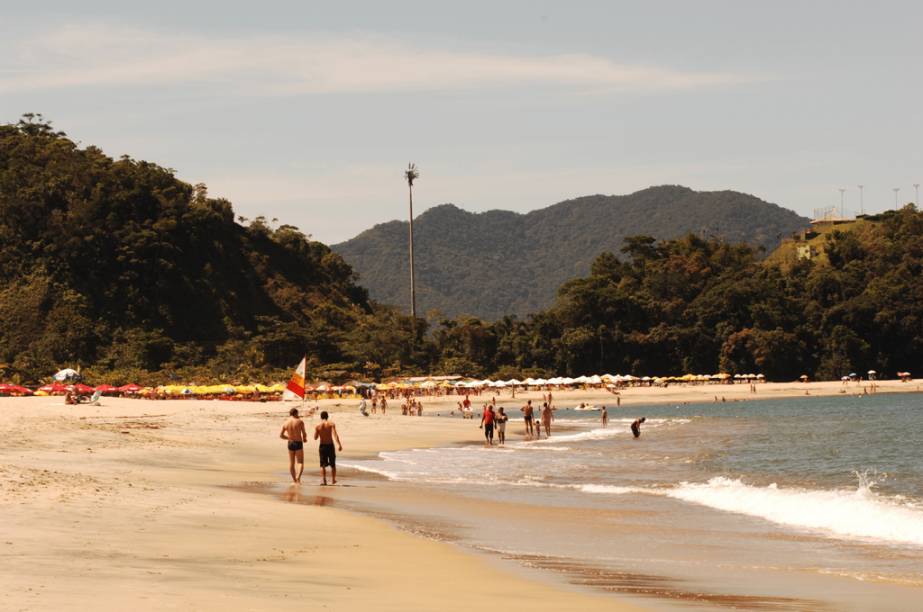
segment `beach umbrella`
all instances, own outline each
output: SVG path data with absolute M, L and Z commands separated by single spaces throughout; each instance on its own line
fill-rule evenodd
M 89 394 L 94 392 L 94 388 L 87 385 L 80 383 L 76 383 L 78 384 L 73 385 L 73 390 L 77 392 L 83 394 Z
M 850 379 L 850 377 L 848 376 L 844 376 L 840 378 L 842 379 L 840 380 L 845 381 L 849 381 Z
M 755 377 L 758 379 L 764 379 L 765 377 L 763 374 L 759 374 Z
M 137 393 L 142 390 L 142 387 L 138 385 L 133 383 L 129 383 L 118 388 L 118 391 L 122 393 Z
M 809 377 L 805 374 L 802 375 L 798 378 L 803 381 L 807 381 Z
M 69 379 L 78 377 L 80 375 L 77 371 L 70 368 L 66 368 L 59 371 L 53 375 L 54 380 L 61 382 Z
M 4 390 L 9 393 L 16 395 L 31 395 L 33 394 L 32 390 L 22 386 L 15 384 L 6 384 L 4 385 L 0 385 L 0 391 Z
M 116 392 L 118 391 L 118 388 L 111 385 L 105 384 L 95 386 L 95 390 L 100 392 L 104 394 Z
M 0 385 L 0 393 L 6 393 L 17 396 L 22 395 L 31 395 L 34 393 L 29 389 L 15 384 L 5 383 Z
M 874 375 L 878 373 L 874 370 L 869 370 L 867 374 Z

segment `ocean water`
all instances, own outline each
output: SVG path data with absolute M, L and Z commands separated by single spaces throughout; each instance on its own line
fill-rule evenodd
M 507 405 L 511 418 L 506 446 L 486 448 L 482 444 L 383 453 L 376 459 L 343 463 L 400 482 L 412 482 L 465 496 L 549 509 L 621 512 L 598 520 L 621 524 L 610 536 L 656 527 L 643 543 L 652 549 L 645 557 L 613 555 L 611 543 L 570 522 L 554 530 L 557 535 L 539 544 L 501 515 L 477 530 L 495 548 L 545 554 L 563 554 L 588 560 L 629 560 L 634 565 L 656 558 L 657 550 L 698 549 L 698 553 L 663 552 L 661 561 L 698 560 L 707 551 L 713 565 L 757 567 L 756 560 L 774 558 L 775 567 L 809 567 L 815 572 L 923 586 L 923 395 L 855 396 L 686 405 L 609 408 L 609 427 L 601 427 L 598 412 L 558 408 L 551 438 L 534 441 L 523 441 L 520 412 Z M 640 440 L 630 436 L 629 424 L 637 417 L 646 416 Z M 472 424 L 472 442 L 481 433 Z M 775 585 L 774 591 L 787 594 L 785 586 Z

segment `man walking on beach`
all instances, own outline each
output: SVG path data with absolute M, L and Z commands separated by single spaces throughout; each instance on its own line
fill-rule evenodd
M 289 454 L 290 472 L 294 483 L 299 484 L 304 468 L 304 460 L 303 445 L 307 440 L 306 430 L 303 421 L 299 416 L 297 407 L 290 410 L 290 417 L 284 424 L 280 432 L 280 438 L 288 441 L 287 445 Z M 296 462 L 298 466 L 297 475 L 295 468 Z
M 331 467 L 332 480 L 331 484 L 336 484 L 336 450 L 343 451 L 342 446 L 335 424 L 328 420 L 328 414 L 325 410 L 320 413 L 321 423 L 316 426 L 314 435 L 314 439 L 320 441 L 319 446 L 319 452 L 320 464 L 322 475 L 322 485 L 327 485 L 327 467 Z M 334 439 L 336 442 L 336 449 L 334 445 Z

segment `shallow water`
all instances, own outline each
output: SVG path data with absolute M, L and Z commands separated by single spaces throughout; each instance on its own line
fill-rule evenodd
M 525 529 L 522 522 L 501 513 L 484 523 L 482 516 L 469 540 L 478 546 L 511 554 L 555 555 L 617 568 L 658 572 L 704 584 L 714 580 L 715 571 L 758 575 L 763 592 L 779 596 L 827 597 L 825 582 L 796 580 L 793 576 L 836 577 L 841 594 L 834 607 L 860 609 L 873 600 L 877 609 L 900 609 L 906 593 L 879 593 L 879 585 L 898 585 L 915 590 L 923 586 L 923 395 L 886 395 L 631 408 L 611 409 L 609 427 L 601 428 L 598 412 L 558 409 L 551 439 L 523 442 L 519 411 L 512 410 L 506 447 L 469 446 L 381 453 L 377 460 L 343 462 L 358 469 L 472 498 L 556 510 L 554 527 L 539 540 L 533 536 L 541 521 Z M 647 416 L 641 439 L 633 439 L 627 427 L 637 416 Z M 567 519 L 585 514 L 596 523 Z M 880 598 L 893 596 L 894 607 Z

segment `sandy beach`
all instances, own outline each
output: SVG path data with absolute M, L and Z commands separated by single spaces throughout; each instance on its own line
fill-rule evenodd
M 65 406 L 60 397 L 0 398 L 0 551 L 0 608 L 5 610 L 92 609 L 270 610 L 293 603 L 302 609 L 372 610 L 458 610 L 489 606 L 517 610 L 621 610 L 637 605 L 616 595 L 575 587 L 541 573 L 518 571 L 516 564 L 454 546 L 437 526 L 430 535 L 425 525 L 409 526 L 397 517 L 356 512 L 349 508 L 366 500 L 387 501 L 391 483 L 362 480 L 345 473 L 340 487 L 318 487 L 314 443 L 309 444 L 303 485 L 289 487 L 285 448 L 277 434 L 290 405 L 279 402 L 159 401 L 103 398 L 102 406 Z M 425 418 L 402 417 L 392 401 L 388 416 L 360 417 L 353 402 L 322 401 L 320 406 L 331 411 L 344 439 L 343 459 L 371 457 L 382 451 L 477 442 L 476 424 L 447 416 L 459 398 L 451 396 L 437 400 L 424 398 Z M 759 384 L 755 398 L 746 385 L 627 389 L 621 392 L 621 409 L 610 408 L 613 415 L 628 416 L 646 404 L 744 400 L 862 392 L 861 385 L 834 383 Z M 608 392 L 575 391 L 554 393 L 557 405 L 617 403 Z M 918 391 L 920 383 L 880 382 L 878 393 Z M 517 394 L 516 403 L 541 393 Z M 499 401 L 514 405 L 506 392 Z

